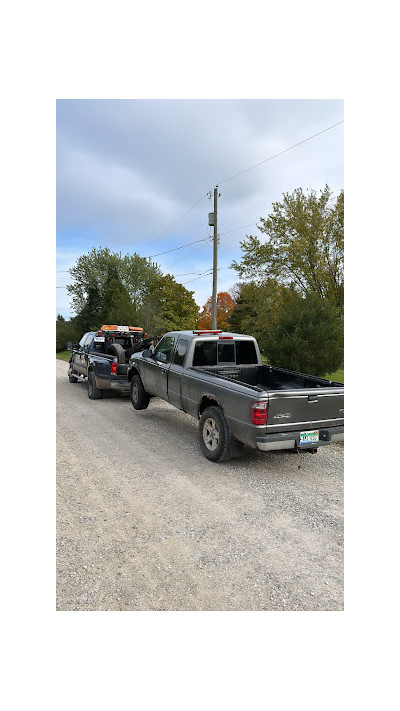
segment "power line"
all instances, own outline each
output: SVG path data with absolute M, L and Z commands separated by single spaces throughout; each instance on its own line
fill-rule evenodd
M 175 248 L 159 253 L 152 255 L 149 256 L 148 259 L 152 259 L 154 257 L 158 256 L 182 249 L 193 244 L 206 241 L 208 240 L 208 237 L 204 238 L 202 238 L 198 240 L 188 243 L 179 247 Z
M 284 150 L 277 153 L 250 167 L 243 170 L 238 173 L 218 182 L 217 184 L 220 185 L 241 175 L 281 155 L 310 140 L 345 122 L 342 120 L 305 139 Z
M 201 276 L 205 275 L 205 273 L 209 271 L 209 267 L 208 269 L 202 271 L 183 273 L 179 274 L 175 274 L 174 277 L 189 275 L 193 275 L 193 274 Z
M 185 212 L 179 217 L 157 237 L 151 242 L 150 241 L 149 246 L 160 239 L 167 232 L 189 213 L 195 207 L 207 196 L 207 193 L 206 193 L 197 201 Z
M 226 232 L 220 233 L 219 232 L 219 236 L 223 236 L 232 232 L 240 229 L 244 229 L 248 227 L 257 225 L 257 221 L 256 223 L 252 223 L 241 227 L 235 228 Z
M 148 257 L 149 259 L 153 257 L 158 256 L 181 249 L 187 246 L 198 243 L 203 242 L 209 242 L 210 236 L 205 238 L 201 239 L 173 249 Z M 257 225 L 257 223 L 252 223 L 247 225 L 243 226 L 221 233 L 219 233 L 219 237 L 229 234 L 234 231 Z M 190 254 L 178 260 L 169 267 L 170 268 L 176 264 L 180 261 L 186 259 L 199 249 L 199 248 L 193 250 Z
M 209 272 L 200 276 L 182 283 L 182 285 L 184 284 L 191 283 L 191 282 L 201 278 L 203 278 L 207 276 L 211 276 L 213 273 L 212 268 Z
M 168 267 L 170 269 L 174 266 L 181 261 L 185 260 L 187 259 L 204 246 L 204 243 L 202 244 L 190 253 L 179 259 L 174 262 L 173 264 Z

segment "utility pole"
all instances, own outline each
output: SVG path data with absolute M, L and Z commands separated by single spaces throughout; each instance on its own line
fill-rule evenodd
M 211 329 L 215 330 L 217 327 L 217 254 L 218 250 L 217 223 L 217 210 L 218 188 L 218 184 L 214 190 L 214 226 L 213 249 L 213 279 L 212 302 L 212 308 Z

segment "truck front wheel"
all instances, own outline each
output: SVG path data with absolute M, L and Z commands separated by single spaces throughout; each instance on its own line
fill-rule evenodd
M 68 373 L 69 382 L 71 383 L 75 383 L 78 382 L 78 378 L 73 374 L 72 367 Z
M 150 397 L 144 389 L 143 384 L 139 375 L 134 375 L 131 382 L 131 400 L 133 407 L 137 410 L 145 409 L 149 406 Z
M 205 457 L 212 461 L 226 461 L 231 458 L 230 443 L 230 430 L 221 408 L 217 406 L 210 406 L 205 409 L 200 417 L 199 426 L 199 434 L 200 448 Z

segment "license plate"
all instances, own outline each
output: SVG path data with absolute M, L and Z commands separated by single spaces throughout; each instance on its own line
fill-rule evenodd
M 319 438 L 319 433 L 318 429 L 313 431 L 300 432 L 300 444 L 302 443 L 317 442 Z
M 95 342 L 105 342 L 105 337 L 100 337 L 96 336 L 94 339 Z

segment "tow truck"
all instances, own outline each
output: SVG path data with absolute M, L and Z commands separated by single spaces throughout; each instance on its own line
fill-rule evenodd
M 99 330 L 85 333 L 78 344 L 72 346 L 69 362 L 68 377 L 71 383 L 83 382 L 87 384 L 89 399 L 101 399 L 104 394 L 110 394 L 114 391 L 123 394 L 129 394 L 130 388 L 127 375 L 129 360 L 132 354 L 149 347 L 153 339 L 145 334 L 143 328 L 132 326 L 122 326 L 114 324 L 103 324 Z

